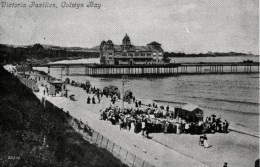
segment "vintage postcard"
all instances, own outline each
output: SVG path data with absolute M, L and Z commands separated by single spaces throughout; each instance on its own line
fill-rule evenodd
M 204 166 L 221 167 L 240 167 L 259 166 L 259 0 L 253 0 L 127 0 L 0 0 L 0 156 L 0 166 L 77 166 L 88 167 L 92 166 L 171 167 L 200 167 Z

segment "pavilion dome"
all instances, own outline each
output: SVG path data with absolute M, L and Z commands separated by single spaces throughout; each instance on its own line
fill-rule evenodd
M 131 45 L 130 39 L 128 35 L 126 34 L 122 41 L 123 45 Z
M 103 47 L 106 45 L 106 41 L 103 40 L 100 45 L 100 50 L 104 48 Z
M 107 43 L 108 44 L 113 44 L 112 40 L 108 40 Z
M 112 40 L 108 40 L 106 44 L 106 49 L 113 49 L 114 48 L 114 44 L 113 44 Z

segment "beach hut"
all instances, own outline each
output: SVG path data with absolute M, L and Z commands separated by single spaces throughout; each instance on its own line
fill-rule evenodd
M 186 104 L 186 105 L 180 108 L 175 108 L 175 115 L 180 118 L 184 119 L 189 122 L 196 122 L 203 121 L 203 110 L 202 110 L 197 106 L 199 105 L 190 104 Z
M 109 93 L 109 88 L 107 86 L 103 88 L 103 92 L 105 95 Z
M 66 87 L 66 85 L 63 81 L 59 80 L 53 80 L 49 81 L 50 86 L 50 90 L 49 94 L 51 95 L 55 95 L 56 97 L 56 93 L 57 93 L 61 92 L 61 96 L 63 96 L 65 94 L 65 90 L 67 90 Z
M 117 86 L 112 85 L 109 85 L 108 89 L 109 87 L 109 93 L 108 91 L 109 95 L 117 94 L 120 93 L 120 92 Z

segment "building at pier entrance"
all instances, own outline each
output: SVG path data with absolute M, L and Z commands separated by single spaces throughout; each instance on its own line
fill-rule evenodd
M 128 35 L 126 34 L 122 41 L 122 45 L 116 45 L 110 40 L 106 41 L 102 41 L 100 45 L 100 62 L 101 64 L 112 65 L 125 65 L 144 64 L 162 64 L 166 63 L 163 59 L 164 54 L 164 50 L 162 48 L 160 43 L 154 41 L 144 46 L 137 46 L 132 44 Z

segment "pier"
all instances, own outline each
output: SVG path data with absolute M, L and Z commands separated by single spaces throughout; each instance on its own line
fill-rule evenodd
M 111 65 L 89 64 L 57 64 L 53 63 L 53 64 L 40 65 L 40 67 L 48 67 L 48 74 L 52 68 L 61 68 L 65 75 L 72 75 L 76 74 L 77 75 L 82 74 L 80 75 L 97 76 L 110 76 L 127 75 L 132 76 L 130 75 L 137 76 L 155 76 L 182 75 L 189 74 L 187 75 L 196 74 L 230 74 L 253 73 L 259 73 L 259 62 L 203 62 L 199 63 L 181 63 L 161 64 L 157 65 L 153 64 L 147 65 Z M 80 73 L 75 72 L 75 69 L 81 69 Z

